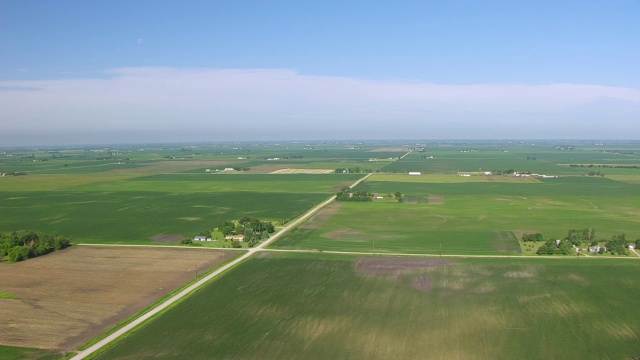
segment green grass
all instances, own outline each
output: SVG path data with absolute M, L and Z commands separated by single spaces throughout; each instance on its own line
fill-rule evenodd
M 14 295 L 13 295 L 9 293 L 4 292 L 0 292 L 0 299 L 4 299 L 15 300 L 20 299 Z
M 61 355 L 53 351 L 48 350 L 25 348 L 8 346 L 0 345 L 0 360 L 52 360 L 59 359 Z
M 357 273 L 351 257 L 313 257 L 309 255 L 270 256 L 245 262 L 122 341 L 97 358 L 102 359 L 143 358 L 190 359 L 227 358 L 260 359 L 300 358 L 311 359 L 463 358 L 468 359 L 538 359 L 567 358 L 623 359 L 640 355 L 640 321 L 629 315 L 640 297 L 640 282 L 636 282 L 640 261 L 616 261 L 580 259 L 548 260 L 463 260 L 445 266 L 390 275 L 365 275 Z M 431 289 L 425 292 L 416 290 L 411 284 L 420 277 L 430 280 Z

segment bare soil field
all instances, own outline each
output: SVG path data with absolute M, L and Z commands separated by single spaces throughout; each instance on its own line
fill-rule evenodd
M 129 317 L 194 278 L 196 271 L 201 274 L 237 254 L 218 250 L 174 248 L 111 247 L 75 246 L 68 249 L 37 258 L 14 264 L 0 262 L 0 290 L 13 295 L 18 299 L 0 299 L 0 345 L 70 351 Z
M 343 204 L 339 202 L 334 202 L 325 207 L 312 216 L 311 218 L 298 227 L 302 229 L 316 230 L 321 228 L 323 224 L 333 216 L 338 213 Z
M 428 204 L 441 205 L 445 203 L 445 199 L 443 195 L 429 195 L 427 198 L 427 202 Z

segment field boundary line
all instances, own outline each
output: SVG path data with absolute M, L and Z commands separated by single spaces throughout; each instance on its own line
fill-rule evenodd
M 137 318 L 113 333 L 84 350 L 80 351 L 70 359 L 77 360 L 84 359 L 92 355 L 136 328 L 182 299 L 198 290 L 207 283 L 234 266 L 251 257 L 257 252 L 261 251 L 267 246 L 280 237 L 285 233 L 294 228 L 312 216 L 321 209 L 335 201 L 337 195 L 333 195 L 328 199 L 308 211 L 303 215 L 284 227 L 270 238 L 254 248 L 250 248 L 245 254 L 226 264 L 184 289 L 141 316 Z M 351 185 L 352 187 L 356 186 L 372 174 L 368 174 Z

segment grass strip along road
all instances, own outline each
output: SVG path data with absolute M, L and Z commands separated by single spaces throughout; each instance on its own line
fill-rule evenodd
M 86 349 L 77 353 L 72 359 L 77 360 L 85 359 L 112 342 L 172 305 L 186 296 L 192 293 L 217 276 L 241 262 L 251 257 L 255 253 L 260 251 L 284 234 L 300 224 L 309 218 L 321 209 L 334 201 L 336 197 L 335 195 L 313 208 L 303 215 L 283 228 L 278 232 L 262 243 L 254 248 L 250 248 L 247 253 L 223 266 L 167 300 L 143 315 Z M 352 188 L 356 186 L 367 178 L 371 174 L 368 174 L 350 186 Z

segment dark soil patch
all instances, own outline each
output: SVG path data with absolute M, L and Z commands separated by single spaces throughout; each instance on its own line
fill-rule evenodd
M 186 238 L 182 235 L 181 235 L 159 234 L 152 237 L 151 238 L 153 241 L 161 243 L 179 243 L 182 239 Z
M 401 273 L 418 270 L 424 270 L 436 267 L 452 264 L 454 263 L 453 261 L 444 259 L 420 258 L 404 258 L 400 257 L 388 258 L 372 257 L 370 258 L 359 258 L 354 261 L 356 270 L 359 274 L 370 275 L 395 275 Z
M 336 240 L 339 240 L 345 238 L 349 238 L 360 234 L 361 233 L 355 231 L 349 230 L 343 230 L 339 231 L 334 231 L 321 235 L 325 238 Z

